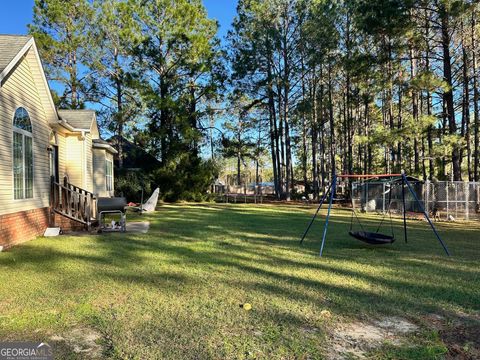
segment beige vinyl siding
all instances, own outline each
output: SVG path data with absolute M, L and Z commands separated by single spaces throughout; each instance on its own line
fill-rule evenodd
M 85 174 L 86 178 L 86 182 L 85 189 L 91 192 L 95 191 L 94 190 L 93 185 L 93 156 L 92 141 L 92 137 L 90 133 L 87 133 L 85 137 L 85 145 L 86 167 L 86 172 Z
M 0 89 L 0 214 L 4 214 L 49 206 L 49 160 L 47 151 L 50 129 L 42 101 L 37 90 L 35 81 L 32 75 L 32 68 L 37 67 L 36 63 L 30 63 L 29 54 L 19 62 L 17 66 L 6 79 Z M 23 107 L 28 111 L 32 124 L 34 173 L 33 198 L 29 199 L 14 200 L 13 187 L 12 154 L 13 136 L 13 114 L 18 107 Z
M 52 106 L 50 100 L 50 89 L 45 85 L 44 78 L 42 71 L 39 65 L 34 51 L 31 49 L 26 53 L 26 58 L 29 64 L 31 64 L 30 68 L 31 72 L 31 76 L 35 83 L 37 89 L 42 91 L 38 91 L 39 97 L 43 105 L 45 115 L 47 122 L 52 123 L 56 123 L 58 118 L 55 110 Z
M 100 138 L 98 126 L 96 119 L 96 117 L 95 116 L 95 121 L 92 122 L 92 126 L 91 127 L 90 132 L 92 136 L 92 139 L 98 139 Z
M 76 134 L 67 134 L 66 139 L 66 173 L 68 176 L 69 182 L 79 187 L 84 188 L 85 185 L 84 180 L 85 163 L 84 158 L 84 148 L 83 141 L 80 135 Z
M 92 141 L 90 133 L 86 133 L 83 138 L 80 134 L 66 134 L 66 173 L 68 176 L 70 183 L 93 193 L 93 164 Z
M 63 179 L 66 173 L 66 161 L 67 163 L 66 156 L 66 137 L 62 134 L 57 133 L 57 139 L 59 162 L 59 172 L 60 182 L 63 182 Z

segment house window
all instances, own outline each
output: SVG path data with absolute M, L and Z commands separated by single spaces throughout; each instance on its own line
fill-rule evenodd
M 27 111 L 22 106 L 15 111 L 13 122 L 13 167 L 14 189 L 14 199 L 26 199 L 33 198 L 33 152 L 32 129 L 30 118 Z
M 110 160 L 106 160 L 106 173 L 105 171 L 106 177 L 106 191 L 113 191 L 113 162 Z

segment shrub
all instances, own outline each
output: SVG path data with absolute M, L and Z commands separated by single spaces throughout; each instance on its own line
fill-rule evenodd
M 162 199 L 169 202 L 173 202 L 182 200 L 187 201 L 205 201 L 210 199 L 208 192 L 214 180 L 218 174 L 218 169 L 212 161 L 203 159 L 186 154 L 158 170 L 154 174 L 155 182 L 160 186 L 160 195 Z
M 128 202 L 133 202 L 140 203 L 142 199 L 142 188 L 143 190 L 143 201 L 145 202 L 151 194 L 155 188 L 152 174 L 147 173 L 140 171 L 134 171 L 126 169 L 121 170 L 117 169 L 115 175 L 115 196 L 125 196 Z

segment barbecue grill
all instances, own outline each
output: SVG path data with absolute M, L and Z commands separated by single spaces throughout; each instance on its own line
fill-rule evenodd
M 117 231 L 126 232 L 126 210 L 127 202 L 124 197 L 99 197 L 97 200 L 97 208 L 98 218 L 100 227 L 99 232 L 106 231 Z M 105 215 L 118 215 L 121 217 L 117 227 L 116 222 L 112 222 L 110 228 L 105 222 Z

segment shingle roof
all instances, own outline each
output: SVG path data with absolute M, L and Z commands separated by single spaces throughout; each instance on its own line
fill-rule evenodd
M 86 130 L 90 130 L 95 115 L 95 111 L 91 110 L 58 110 L 58 112 L 60 119 L 64 120 L 74 128 L 79 129 Z
M 139 144 L 135 144 L 124 138 L 116 135 L 107 140 L 114 148 L 118 149 L 121 143 L 121 147 L 123 155 L 123 167 L 125 168 L 136 169 L 140 168 L 148 171 L 154 169 L 160 165 L 160 161 L 148 152 L 143 146 Z M 118 156 L 115 156 L 114 159 L 117 166 L 118 166 Z
M 110 146 L 110 143 L 102 139 L 93 139 L 93 141 L 92 139 L 93 143 L 101 144 Z
M 32 37 L 29 35 L 0 35 L 0 73 L 4 70 Z
M 104 140 L 99 138 L 100 139 L 93 139 L 92 141 L 93 143 L 93 147 L 102 148 L 107 149 L 109 152 L 113 154 L 117 154 L 117 150 L 111 146 L 111 144 Z

